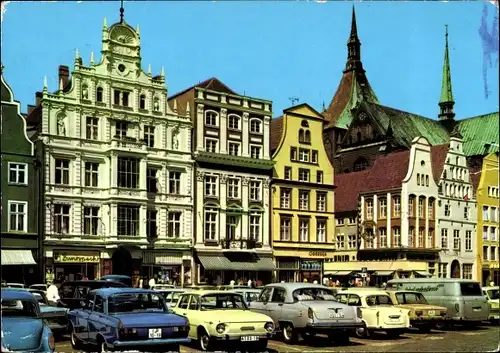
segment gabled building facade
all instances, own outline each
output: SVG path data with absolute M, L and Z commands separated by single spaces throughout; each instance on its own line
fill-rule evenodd
M 40 266 L 42 230 L 40 226 L 40 203 L 42 199 L 39 187 L 41 180 L 41 163 L 36 157 L 34 143 L 28 138 L 25 119 L 20 112 L 20 103 L 14 100 L 13 92 L 4 79 L 2 65 L 1 72 L 1 139 L 1 161 L 2 175 L 1 198 L 1 252 L 2 280 L 9 282 L 37 283 L 43 279 L 43 273 Z
M 108 27 L 105 19 L 102 31 L 102 57 L 97 63 L 91 53 L 89 66 L 85 66 L 77 51 L 71 78 L 67 67 L 59 67 L 59 90 L 50 94 L 46 81 L 38 104 L 27 118 L 46 148 L 43 162 L 45 175 L 45 239 L 45 265 L 57 276 L 72 280 L 79 272 L 91 279 L 110 273 L 150 277 L 154 275 L 167 278 L 179 284 L 190 278 L 193 206 L 191 142 L 191 120 L 171 110 L 167 104 L 164 72 L 156 76 L 151 75 L 151 66 L 146 73 L 142 68 L 139 26 L 135 30 L 123 20 Z
M 265 100 L 239 95 L 216 78 L 212 78 L 187 89 L 169 98 L 169 103 L 173 110 L 178 109 L 191 117 L 194 126 L 192 148 L 196 166 L 194 186 L 195 210 L 194 223 L 195 279 L 197 283 L 229 284 L 231 280 L 260 280 L 264 283 L 269 283 L 272 277 L 273 265 L 269 227 L 270 229 L 270 179 L 272 175 L 272 164 L 269 145 L 270 122 L 272 114 L 272 102 Z
M 335 252 L 334 237 L 335 232 L 334 211 L 335 200 L 334 191 L 334 171 L 321 138 L 324 121 L 323 116 L 305 103 L 285 110 L 283 116 L 272 120 L 271 147 L 274 168 L 272 186 L 272 219 L 273 251 L 277 266 L 276 281 L 322 281 L 325 260 L 333 257 Z

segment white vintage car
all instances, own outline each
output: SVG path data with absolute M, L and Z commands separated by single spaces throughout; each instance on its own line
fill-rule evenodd
M 410 326 L 409 310 L 395 307 L 390 296 L 380 290 L 358 289 L 353 288 L 337 292 L 336 299 L 348 305 L 360 307 L 362 312 L 362 318 L 365 324 L 365 328 L 356 328 L 356 335 L 362 338 L 369 337 L 372 332 L 384 332 L 392 338 L 396 338 L 408 329 Z

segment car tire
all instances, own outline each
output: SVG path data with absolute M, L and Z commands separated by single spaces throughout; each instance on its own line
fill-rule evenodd
M 419 332 L 424 333 L 429 333 L 432 329 L 432 328 L 430 324 L 425 324 L 427 325 L 422 325 L 418 326 L 418 328 Z
M 200 329 L 198 333 L 198 340 L 199 346 L 201 351 L 211 351 L 212 345 L 212 341 L 209 334 L 207 333 L 205 329 Z
M 297 331 L 291 323 L 285 323 L 282 325 L 282 331 L 283 341 L 287 344 L 295 344 L 298 340 L 298 333 Z
M 365 325 L 364 327 L 360 327 L 355 329 L 355 333 L 356 337 L 361 338 L 367 338 L 369 336 L 369 332 L 367 327 Z
M 438 330 L 442 331 L 443 330 L 447 330 L 451 327 L 450 323 L 444 321 L 440 321 L 435 324 L 435 329 Z
M 350 339 L 349 332 L 345 331 L 336 331 L 328 333 L 328 339 L 338 345 L 347 345 L 350 343 Z
M 102 337 L 99 337 L 97 341 L 97 348 L 96 352 L 99 353 L 109 352 L 111 350 L 109 350 L 105 341 Z
M 82 345 L 82 342 L 77 338 L 75 330 L 73 326 L 71 325 L 70 335 L 70 339 L 71 345 L 73 349 L 77 350 L 81 349 Z

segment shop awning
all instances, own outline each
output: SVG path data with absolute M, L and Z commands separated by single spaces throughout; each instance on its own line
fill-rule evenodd
M 432 274 L 428 273 L 430 272 L 424 271 L 413 271 L 417 274 L 424 277 L 432 277 Z
M 338 271 L 325 271 L 324 273 L 325 275 L 338 276 L 346 276 L 350 275 L 353 271 L 347 270 L 340 270 Z
M 206 270 L 225 270 L 248 271 L 272 271 L 276 269 L 276 268 L 271 257 L 261 257 L 253 261 L 232 261 L 224 256 L 198 256 L 201 263 Z
M 378 271 L 374 272 L 373 276 L 391 276 L 395 271 L 391 270 L 393 271 Z
M 33 257 L 31 250 L 7 250 L 1 249 L 1 265 L 37 265 Z

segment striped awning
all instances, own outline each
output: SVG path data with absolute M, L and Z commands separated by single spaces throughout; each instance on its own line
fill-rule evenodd
M 337 271 L 325 271 L 324 273 L 325 275 L 338 276 L 346 276 L 350 275 L 350 274 L 355 271 L 347 270 L 341 270 Z
M 1 249 L 1 265 L 36 265 L 33 255 L 31 250 L 7 250 Z
M 378 271 L 374 272 L 373 276 L 390 276 L 396 271 L 392 270 L 388 270 L 390 271 Z
M 424 271 L 413 271 L 417 274 L 424 277 L 432 277 L 432 274 L 428 273 L 430 272 Z
M 224 256 L 204 256 L 202 255 L 198 257 L 205 270 L 225 270 L 248 271 L 274 271 L 276 268 L 271 257 L 260 257 L 253 261 L 232 261 L 228 258 Z

